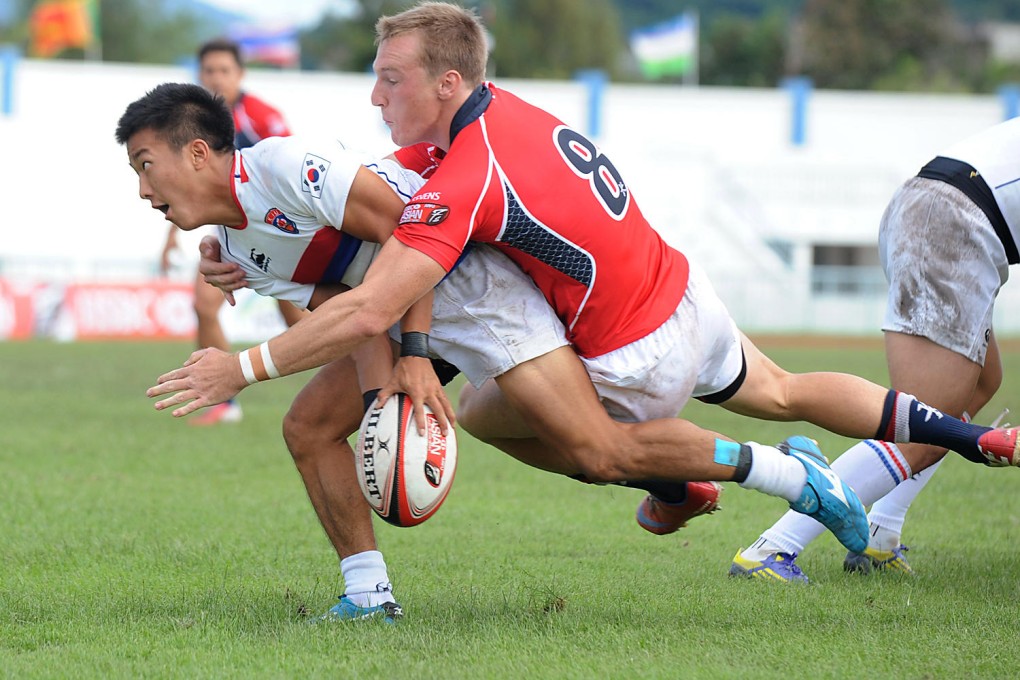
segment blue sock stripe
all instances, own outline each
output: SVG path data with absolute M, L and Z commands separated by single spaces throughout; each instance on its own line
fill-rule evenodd
M 888 459 L 886 449 L 877 442 L 873 440 L 865 440 L 864 443 L 872 449 L 878 456 L 887 471 L 897 484 L 901 483 L 904 479 L 898 472 L 896 468 Z

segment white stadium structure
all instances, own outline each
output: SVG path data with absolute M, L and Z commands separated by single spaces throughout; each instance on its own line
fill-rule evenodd
M 747 331 L 877 334 L 884 304 L 884 283 L 874 250 L 880 215 L 896 187 L 948 144 L 1004 119 L 1009 104 L 1000 96 L 902 94 L 812 91 L 805 102 L 801 143 L 794 143 L 797 107 L 790 89 L 746 89 L 608 84 L 598 94 L 582 81 L 502 81 L 500 85 L 550 110 L 571 125 L 592 134 L 623 175 L 648 218 L 665 238 L 705 266 L 738 323 Z M 160 82 L 193 80 L 195 74 L 183 67 L 26 60 L 15 61 L 7 100 L 0 109 L 0 188 L 5 214 L 0 253 L 0 280 L 9 287 L 48 286 L 52 292 L 69 283 L 136 282 L 153 278 L 167 226 L 161 216 L 136 196 L 137 182 L 113 133 L 123 107 Z M 335 135 L 347 144 L 385 155 L 394 148 L 369 98 L 372 75 L 251 70 L 245 87 L 281 108 L 296 133 Z M 1015 334 L 1020 327 L 1020 288 L 1004 288 L 995 320 L 1001 334 Z M 278 323 L 272 309 L 253 299 L 249 325 L 224 321 L 235 340 L 275 330 L 250 324 Z M 52 319 L 45 332 L 68 338 L 76 334 Z

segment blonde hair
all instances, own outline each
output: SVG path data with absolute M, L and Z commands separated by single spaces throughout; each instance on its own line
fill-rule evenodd
M 421 38 L 420 62 L 429 75 L 435 77 L 449 70 L 454 70 L 460 73 L 465 82 L 473 86 L 479 84 L 484 80 L 488 51 L 488 45 L 485 30 L 479 17 L 472 11 L 453 4 L 441 2 L 422 2 L 416 6 L 393 16 L 383 16 L 376 22 L 376 44 L 398 35 L 419 30 Z

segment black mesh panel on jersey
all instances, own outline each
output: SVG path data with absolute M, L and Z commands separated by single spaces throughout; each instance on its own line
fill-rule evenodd
M 562 239 L 542 226 L 526 213 L 509 186 L 505 187 L 507 204 L 507 223 L 502 236 L 501 241 L 529 255 L 586 286 L 590 286 L 594 277 L 594 265 L 591 257 L 576 246 Z

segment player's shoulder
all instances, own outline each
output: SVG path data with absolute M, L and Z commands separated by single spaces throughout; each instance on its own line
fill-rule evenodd
M 268 164 L 281 168 L 302 167 L 341 162 L 352 163 L 362 163 L 369 159 L 367 154 L 347 147 L 338 138 L 314 136 L 294 135 L 286 137 L 269 137 L 240 152 L 247 158 L 255 160 L 264 165 Z

